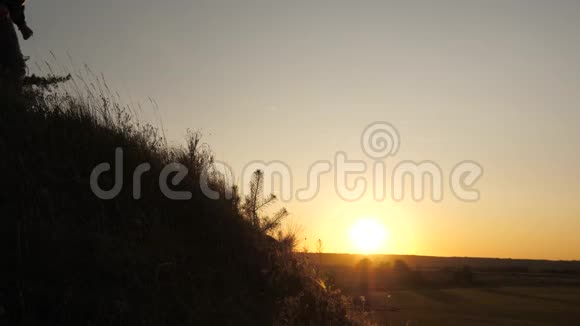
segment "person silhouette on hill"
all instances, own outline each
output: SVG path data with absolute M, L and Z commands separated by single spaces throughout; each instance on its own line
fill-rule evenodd
M 15 24 L 20 31 L 24 40 L 28 40 L 33 34 L 33 30 L 26 24 L 24 0 L 0 0 L 0 47 L 2 50 L 0 52 L 0 90 L 5 91 L 13 91 L 20 92 L 26 71 L 26 64 L 20 48 L 19 41 L 14 26 Z

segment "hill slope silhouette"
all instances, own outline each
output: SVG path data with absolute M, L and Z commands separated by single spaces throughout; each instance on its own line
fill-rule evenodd
M 322 287 L 316 273 L 306 262 L 294 255 L 292 234 L 276 241 L 244 216 L 240 198 L 212 200 L 203 195 L 199 188 L 199 181 L 212 159 L 196 134 L 190 134 L 187 148 L 169 148 L 154 127 L 135 122 L 127 111 L 103 95 L 72 96 L 68 93 L 35 89 L 19 99 L 4 96 L 0 97 L 0 167 L 3 172 L 0 193 L 0 228 L 2 261 L 0 273 L 0 324 L 91 325 L 353 325 L 366 323 L 363 316 L 355 312 L 349 299 L 338 291 Z M 103 162 L 114 164 L 116 148 L 123 148 L 123 187 L 119 195 L 110 200 L 98 199 L 90 188 L 90 175 L 95 166 Z M 165 165 L 178 161 L 190 170 L 184 180 L 172 188 L 192 191 L 192 199 L 180 201 L 167 199 L 159 188 L 159 175 Z M 152 169 L 142 175 L 141 199 L 133 199 L 133 172 L 138 165 L 147 162 Z M 223 194 L 229 190 L 224 180 L 214 176 L 209 179 L 212 188 Z M 104 173 L 99 180 L 102 189 L 110 189 L 115 181 L 114 173 Z

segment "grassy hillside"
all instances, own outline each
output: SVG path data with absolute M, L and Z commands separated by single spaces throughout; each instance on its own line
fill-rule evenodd
M 353 325 L 366 323 L 362 315 L 354 311 L 351 301 L 336 290 L 327 288 L 320 282 L 316 271 L 292 252 L 292 235 L 281 235 L 281 241 L 275 240 L 254 224 L 245 213 L 243 201 L 237 195 L 230 199 L 210 200 L 200 192 L 199 183 L 203 171 L 212 161 L 211 153 L 202 146 L 196 133 L 189 136 L 187 148 L 169 148 L 153 126 L 140 124 L 124 109 L 99 93 L 73 96 L 66 92 L 36 90 L 19 99 L 4 96 L 0 97 L 0 168 L 3 172 L 0 190 L 0 230 L 2 266 L 0 273 L 0 324 L 89 325 L 205 325 L 209 324 L 240 325 Z M 123 187 L 119 195 L 109 201 L 97 198 L 90 188 L 90 175 L 94 167 L 103 162 L 115 163 L 115 148 L 123 148 Z M 189 174 L 174 188 L 193 192 L 190 200 L 169 200 L 159 189 L 159 176 L 163 167 L 172 162 L 179 162 L 188 168 Z M 133 170 L 144 161 L 151 165 L 151 170 L 142 176 L 141 199 L 133 198 Z M 229 186 L 218 175 L 211 175 L 210 186 L 224 195 Z M 106 172 L 99 180 L 101 188 L 108 189 L 114 185 L 115 175 Z

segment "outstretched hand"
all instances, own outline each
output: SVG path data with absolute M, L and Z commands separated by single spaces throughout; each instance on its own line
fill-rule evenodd
M 22 35 L 24 39 L 25 40 L 26 40 L 30 39 L 33 35 L 34 33 L 32 29 L 31 29 L 27 26 L 22 26 L 20 29 Z

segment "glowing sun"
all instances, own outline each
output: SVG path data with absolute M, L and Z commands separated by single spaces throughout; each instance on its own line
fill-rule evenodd
M 358 252 L 366 254 L 375 253 L 382 247 L 386 237 L 386 231 L 384 225 L 374 218 L 361 218 L 355 222 L 351 228 L 350 234 L 352 243 Z

